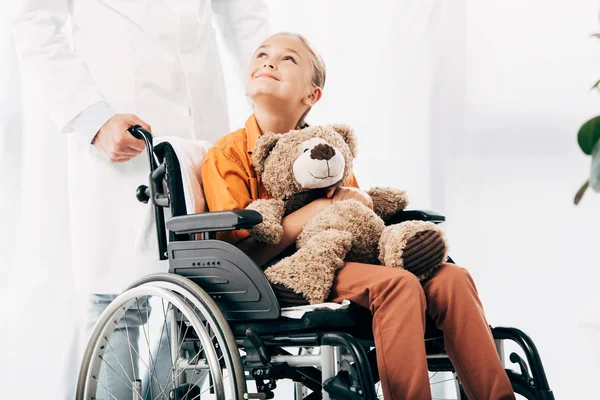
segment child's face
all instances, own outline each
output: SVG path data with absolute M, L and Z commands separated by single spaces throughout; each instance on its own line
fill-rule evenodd
M 310 105 L 307 99 L 315 89 L 312 83 L 313 79 L 313 68 L 309 53 L 304 44 L 296 37 L 284 35 L 270 37 L 255 52 L 251 61 L 246 80 L 246 93 L 255 102 L 278 100 L 279 104 L 293 107 L 297 106 L 300 113 Z

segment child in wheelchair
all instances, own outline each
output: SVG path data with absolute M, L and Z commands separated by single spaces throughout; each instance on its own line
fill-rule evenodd
M 347 262 L 336 274 L 329 301 L 338 302 L 347 299 L 371 311 L 373 318 L 373 333 L 377 351 L 377 363 L 385 398 L 431 399 L 424 338 L 427 313 L 444 335 L 445 347 L 469 398 L 478 399 L 514 399 L 513 390 L 500 360 L 474 283 L 468 271 L 451 263 L 444 263 L 431 278 L 423 283 L 408 271 L 392 267 Z M 325 66 L 321 58 L 301 35 L 283 33 L 271 36 L 255 51 L 246 78 L 247 95 L 253 100 L 253 113 L 243 127 L 218 140 L 208 152 L 201 171 L 207 205 L 210 211 L 220 211 L 244 209 L 255 200 L 269 197 L 252 165 L 252 150 L 257 139 L 263 132 L 284 133 L 304 126 L 307 113 L 321 98 L 325 81 Z M 231 231 L 220 233 L 219 238 L 234 244 L 250 256 L 258 265 L 266 266 L 290 251 L 306 222 L 329 205 L 343 200 L 354 199 L 372 208 L 372 202 L 368 194 L 359 188 L 356 178 L 352 175 L 344 185 L 283 218 L 283 239 L 277 244 L 266 244 L 254 240 L 247 231 Z

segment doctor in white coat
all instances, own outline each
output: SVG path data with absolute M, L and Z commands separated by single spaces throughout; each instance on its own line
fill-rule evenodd
M 224 79 L 212 20 L 221 29 L 227 46 L 236 55 L 240 72 L 244 71 L 255 48 L 269 33 L 267 7 L 260 0 L 20 0 L 13 21 L 13 30 L 23 78 L 28 87 L 35 87 L 33 103 L 42 103 L 38 113 L 48 113 L 60 133 L 68 134 L 68 169 L 71 260 L 76 285 L 81 292 L 101 295 L 118 293 L 136 279 L 150 273 L 167 270 L 168 266 L 154 254 L 144 257 L 135 253 L 134 244 L 146 208 L 136 200 L 134 193 L 137 186 L 147 181 L 148 167 L 146 158 L 138 155 L 144 149 L 143 142 L 135 139 L 126 131 L 129 126 L 139 124 L 151 130 L 154 136 L 169 135 L 213 141 L 229 131 Z M 52 135 L 51 128 L 42 135 Z
M 147 180 L 148 168 L 146 157 L 135 157 L 144 149 L 143 142 L 130 136 L 126 128 L 135 124 L 146 126 L 155 136 L 170 135 L 212 141 L 229 132 L 224 80 L 211 17 L 214 12 L 231 49 L 236 53 L 240 68 L 244 69 L 257 45 L 268 33 L 266 6 L 258 0 L 23 0 L 14 20 L 13 27 L 24 80 L 34 81 L 59 132 L 68 134 L 69 187 L 73 266 L 77 284 L 87 293 L 118 293 L 134 280 L 146 274 L 166 269 L 153 257 L 143 260 L 135 253 L 133 245 L 143 217 L 144 209 L 134 196 L 135 188 Z

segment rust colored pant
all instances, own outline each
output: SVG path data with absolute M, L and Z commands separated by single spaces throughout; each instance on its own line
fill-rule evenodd
M 373 331 L 382 389 L 386 400 L 404 399 L 411 400 L 431 399 L 424 341 L 426 311 L 439 329 L 443 331 L 446 350 L 470 399 L 479 400 L 515 399 L 510 383 L 497 354 L 495 345 L 474 283 L 467 270 L 452 264 L 444 264 L 429 281 L 422 285 L 414 275 L 404 270 L 389 267 L 348 262 L 337 274 L 329 297 L 333 302 L 347 299 L 369 309 L 373 315 Z

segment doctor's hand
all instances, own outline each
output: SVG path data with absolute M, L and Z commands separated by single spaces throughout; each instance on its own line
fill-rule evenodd
M 334 187 L 328 189 L 327 194 L 327 198 L 331 199 L 333 203 L 344 200 L 356 200 L 362 203 L 369 208 L 373 209 L 373 202 L 370 196 L 367 192 L 357 188 L 351 187 Z
M 114 114 L 100 129 L 94 138 L 92 143 L 103 156 L 108 160 L 112 162 L 124 162 L 129 160 L 144 150 L 145 144 L 143 140 L 134 138 L 127 129 L 134 125 L 139 125 L 151 132 L 150 126 L 133 114 Z

